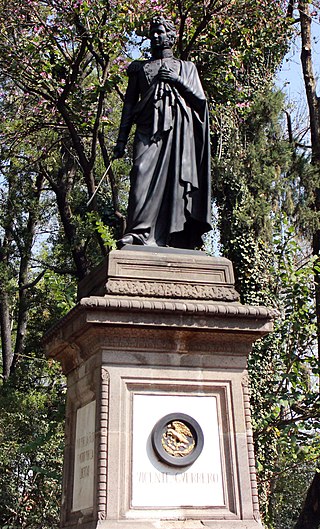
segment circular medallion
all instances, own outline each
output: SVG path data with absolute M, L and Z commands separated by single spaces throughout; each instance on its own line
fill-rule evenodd
M 179 413 L 173 413 L 163 417 L 157 422 L 152 431 L 151 436 L 152 445 L 155 452 L 159 459 L 167 464 L 180 467 L 192 464 L 199 456 L 202 450 L 204 440 L 201 428 L 197 422 L 191 417 L 185 414 Z

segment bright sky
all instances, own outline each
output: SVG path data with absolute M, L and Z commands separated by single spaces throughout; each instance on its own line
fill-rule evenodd
M 292 43 L 291 48 L 287 54 L 277 75 L 277 86 L 287 94 L 288 101 L 292 106 L 293 112 L 299 115 L 306 109 L 306 100 L 305 91 L 300 60 L 300 54 L 301 46 L 300 37 L 298 34 Z M 320 21 L 318 17 L 312 19 L 312 51 L 314 71 L 316 76 L 320 77 Z M 299 29 L 297 23 L 297 30 Z

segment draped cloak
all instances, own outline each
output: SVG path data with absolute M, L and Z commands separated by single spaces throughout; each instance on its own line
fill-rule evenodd
M 129 82 L 125 100 L 120 130 L 119 139 L 123 139 L 129 133 L 132 123 L 136 123 L 136 130 L 134 142 L 133 165 L 130 175 L 130 187 L 127 217 L 127 233 L 132 234 L 139 245 L 143 244 L 194 249 L 202 245 L 201 236 L 211 229 L 210 170 L 210 148 L 208 111 L 206 99 L 194 63 L 171 58 L 164 63 L 179 74 L 178 82 L 171 84 L 162 82 L 157 79 L 157 73 L 163 61 L 136 61 L 128 67 Z

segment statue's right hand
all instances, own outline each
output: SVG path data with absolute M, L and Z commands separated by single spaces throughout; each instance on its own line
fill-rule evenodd
M 118 141 L 114 149 L 113 153 L 114 155 L 114 159 L 118 159 L 123 157 L 125 152 L 125 142 Z
M 158 78 L 160 81 L 167 82 L 173 84 L 174 84 L 179 80 L 179 76 L 173 69 L 169 68 L 165 65 L 162 65 L 159 70 L 158 74 Z

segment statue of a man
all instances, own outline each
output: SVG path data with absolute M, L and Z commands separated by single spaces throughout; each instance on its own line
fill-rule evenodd
M 137 124 L 134 142 L 133 165 L 130 176 L 130 188 L 127 219 L 127 231 L 118 243 L 119 247 L 129 244 L 157 246 L 170 246 L 178 248 L 193 249 L 202 245 L 201 235 L 210 230 L 211 205 L 210 196 L 210 148 L 208 111 L 206 99 L 194 64 L 174 58 L 172 50 L 176 37 L 175 27 L 171 21 L 159 16 L 152 20 L 150 30 L 152 56 L 150 60 L 132 62 L 127 69 L 129 80 L 124 103 L 118 140 L 114 152 L 116 158 L 122 157 L 132 124 Z

